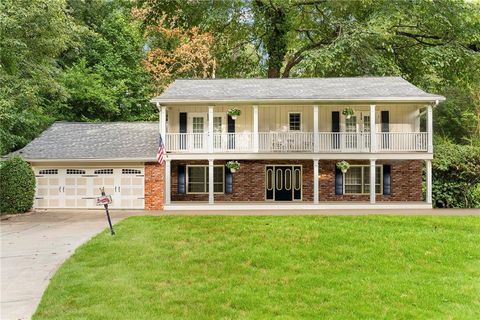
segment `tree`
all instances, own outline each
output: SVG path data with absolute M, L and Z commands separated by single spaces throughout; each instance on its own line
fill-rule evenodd
M 59 76 L 60 70 L 56 63 L 56 58 L 69 46 L 71 39 L 70 35 L 75 28 L 71 20 L 66 13 L 66 6 L 64 0 L 5 0 L 0 3 L 0 48 L 0 155 L 23 146 L 42 131 L 53 119 L 51 107 L 64 99 L 65 92 L 59 82 Z

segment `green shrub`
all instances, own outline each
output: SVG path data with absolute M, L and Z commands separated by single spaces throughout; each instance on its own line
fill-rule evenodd
M 435 207 L 440 207 L 451 208 L 455 207 L 460 208 L 480 208 L 480 147 L 465 145 L 459 145 L 447 142 L 444 142 L 436 146 L 433 164 L 433 199 Z
M 29 164 L 19 157 L 17 156 L 9 159 L 0 164 L 0 213 L 15 213 L 26 212 L 32 207 L 35 193 L 35 175 Z

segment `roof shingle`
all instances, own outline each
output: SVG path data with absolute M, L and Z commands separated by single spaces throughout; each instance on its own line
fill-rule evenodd
M 427 93 L 400 77 L 344 77 L 340 78 L 297 78 L 275 79 L 213 79 L 191 80 L 177 80 L 161 95 L 152 99 L 152 102 L 166 103 L 171 102 L 226 101 L 283 100 L 356 100 L 380 100 L 405 99 L 444 100 L 444 97 Z
M 159 135 L 158 130 L 158 122 L 122 122 L 100 123 L 56 122 L 39 136 L 22 149 L 12 153 L 17 154 L 28 160 L 52 160 L 57 159 L 61 160 L 72 159 L 120 159 L 131 160 L 150 159 L 154 160 L 157 152 Z

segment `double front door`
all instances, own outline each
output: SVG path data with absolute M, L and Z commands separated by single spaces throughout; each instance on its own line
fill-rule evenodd
M 302 167 L 297 165 L 272 165 L 270 166 L 266 166 L 266 200 L 283 201 L 287 201 L 302 200 Z
M 368 149 L 370 146 L 370 114 L 366 112 L 356 112 L 356 113 L 349 118 L 350 119 L 345 118 L 345 139 L 344 141 L 346 149 Z

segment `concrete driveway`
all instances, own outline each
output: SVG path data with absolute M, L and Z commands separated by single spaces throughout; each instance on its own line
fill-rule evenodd
M 74 252 L 77 247 L 108 226 L 104 211 L 96 210 L 70 211 L 60 211 L 38 212 L 15 216 L 0 222 L 0 236 L 1 246 L 0 259 L 1 276 L 0 299 L 0 319 L 6 320 L 29 319 L 35 311 L 43 293 L 47 286 L 50 279 L 61 264 Z M 119 221 L 128 216 L 146 214 L 142 211 L 119 210 L 112 212 L 112 219 L 114 223 Z

